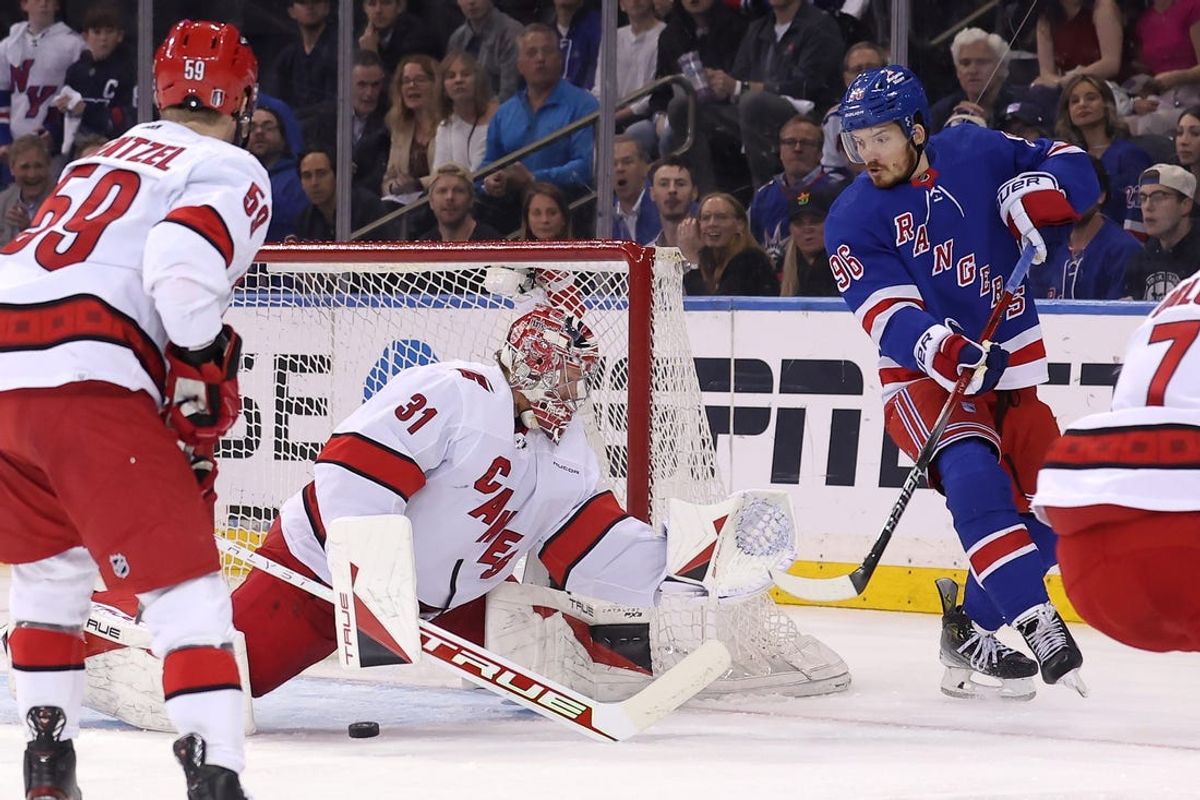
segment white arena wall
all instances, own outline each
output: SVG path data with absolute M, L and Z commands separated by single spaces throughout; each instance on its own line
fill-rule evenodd
M 687 324 L 708 417 L 716 439 L 719 465 L 728 490 L 771 487 L 790 492 L 801 528 L 800 572 L 847 572 L 867 553 L 894 502 L 910 463 L 885 438 L 874 347 L 840 299 L 715 298 L 686 300 Z M 305 483 L 308 465 L 295 455 L 319 448 L 326 426 L 349 413 L 363 399 L 360 390 L 343 392 L 337 402 L 311 406 L 305 374 L 279 375 L 271 355 L 255 344 L 270 341 L 293 353 L 315 352 L 329 332 L 312 325 L 312 317 L 297 308 L 280 336 L 278 315 L 270 322 L 248 309 L 231 309 L 228 319 L 244 336 L 248 360 L 241 379 L 254 431 L 243 421 L 230 433 L 249 458 L 221 459 L 221 488 L 246 487 L 262 482 L 289 493 Z M 1126 338 L 1150 308 L 1150 304 L 1063 302 L 1041 304 L 1052 381 L 1041 392 L 1063 423 L 1106 407 Z M 867 593 L 852 604 L 871 607 L 930 611 L 937 607 L 932 578 L 963 567 L 963 556 L 940 496 L 923 488 L 913 499 Z M 338 387 L 357 387 L 382 361 L 390 361 L 394 342 L 356 340 L 351 357 L 334 367 Z M 282 460 L 271 430 L 284 418 L 289 441 L 302 447 Z M 381 314 L 404 314 L 404 308 L 379 308 Z

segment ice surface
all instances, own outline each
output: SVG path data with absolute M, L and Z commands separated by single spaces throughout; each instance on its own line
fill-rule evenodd
M 847 659 L 855 679 L 848 693 L 822 698 L 695 702 L 633 740 L 620 744 L 598 744 L 479 690 L 466 690 L 432 666 L 367 670 L 378 682 L 348 681 L 336 666 L 321 665 L 257 704 L 260 732 L 249 741 L 246 783 L 256 800 L 334 798 L 595 800 L 750 800 L 750 796 L 777 795 L 793 800 L 813 798 L 1200 798 L 1200 694 L 1196 687 L 1200 654 L 1149 654 L 1124 647 L 1083 626 L 1075 626 L 1091 696 L 1084 700 L 1065 688 L 1041 686 L 1032 703 L 955 700 L 939 694 L 938 621 L 934 616 L 853 610 L 804 608 L 789 610 L 803 629 L 817 635 Z M 81 785 L 87 800 L 184 798 L 182 777 L 169 752 L 170 736 L 139 731 L 89 713 L 79 745 Z M 0 701 L 0 798 L 20 798 L 22 734 L 11 699 Z M 377 739 L 353 740 L 345 735 L 348 722 L 378 720 L 383 732 Z

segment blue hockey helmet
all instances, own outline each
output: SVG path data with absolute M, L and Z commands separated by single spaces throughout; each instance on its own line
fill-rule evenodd
M 930 115 L 927 97 L 920 79 L 909 68 L 899 65 L 889 65 L 862 73 L 849 85 L 839 108 L 844 145 L 848 155 L 857 162 L 862 163 L 857 156 L 857 149 L 847 134 L 856 130 L 897 122 L 908 137 L 912 137 L 915 124 L 919 122 L 928 129 Z

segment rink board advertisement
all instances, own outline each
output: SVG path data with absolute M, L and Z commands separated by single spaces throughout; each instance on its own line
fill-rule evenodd
M 878 535 L 911 464 L 885 437 L 874 346 L 840 300 L 688 300 L 687 327 L 723 480 L 729 489 L 774 488 L 790 492 L 799 522 L 801 561 L 851 565 L 860 561 Z M 396 335 L 381 333 L 396 321 L 364 325 L 364 309 L 319 314 L 305 308 L 261 310 L 231 308 L 229 320 L 246 340 L 242 379 L 244 416 L 222 449 L 220 489 L 231 507 L 256 506 L 260 526 L 266 511 L 307 483 L 310 463 L 334 424 L 363 402 L 372 381 L 382 380 L 399 365 L 437 358 L 449 345 L 421 340 L 430 329 L 398 344 Z M 1050 383 L 1039 390 L 1062 424 L 1108 407 L 1118 364 L 1128 337 L 1149 309 L 1147 304 L 1056 303 L 1043 306 L 1042 323 L 1050 365 Z M 962 569 L 963 556 L 941 497 L 923 488 L 913 497 L 882 564 L 922 573 L 922 568 Z M 447 308 L 420 312 L 441 315 L 436 328 L 450 335 L 482 326 L 502 326 L 500 310 Z M 904 607 L 907 588 L 871 605 Z M 369 314 L 406 315 L 411 309 L 378 307 Z M 876 579 L 886 591 L 886 570 Z M 339 356 L 329 359 L 331 338 Z

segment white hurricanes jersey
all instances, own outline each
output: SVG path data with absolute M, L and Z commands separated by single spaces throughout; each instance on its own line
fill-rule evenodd
M 0 96 L 9 93 L 9 102 L 0 101 L 0 124 L 9 123 L 13 139 L 41 129 L 51 101 L 63 86 L 68 68 L 79 59 L 85 48 L 82 38 L 65 23 L 58 22 L 36 34 L 29 32 L 27 22 L 18 22 L 11 27 L 9 36 L 0 42 Z
M 1159 511 L 1200 511 L 1200 274 L 1177 285 L 1133 333 L 1115 389 L 1111 411 L 1089 416 L 1071 424 L 1039 474 L 1036 506 L 1069 507 L 1104 504 Z
M 216 336 L 234 284 L 247 269 L 264 239 L 270 214 L 270 179 L 256 159 L 242 149 L 169 121 L 138 125 L 94 155 L 71 163 L 35 216 L 32 225 L 0 250 L 0 390 L 55 386 L 86 380 L 104 381 L 161 397 L 166 371 L 163 353 L 168 340 L 188 349 L 203 346 Z
M 539 431 L 515 431 L 512 393 L 499 366 L 453 361 L 411 368 L 400 373 L 337 427 L 317 458 L 313 481 L 281 506 L 280 521 L 289 550 L 325 582 L 331 579 L 324 551 L 325 530 L 334 518 L 403 513 L 412 523 L 419 600 L 430 609 L 449 608 L 473 600 L 508 577 L 522 556 L 536 548 L 555 585 L 583 594 L 635 605 L 650 605 L 665 572 L 665 541 L 647 525 L 626 515 L 611 493 L 601 489 L 599 467 L 579 418 L 572 422 L 557 445 Z M 620 558 L 620 575 L 605 568 Z

